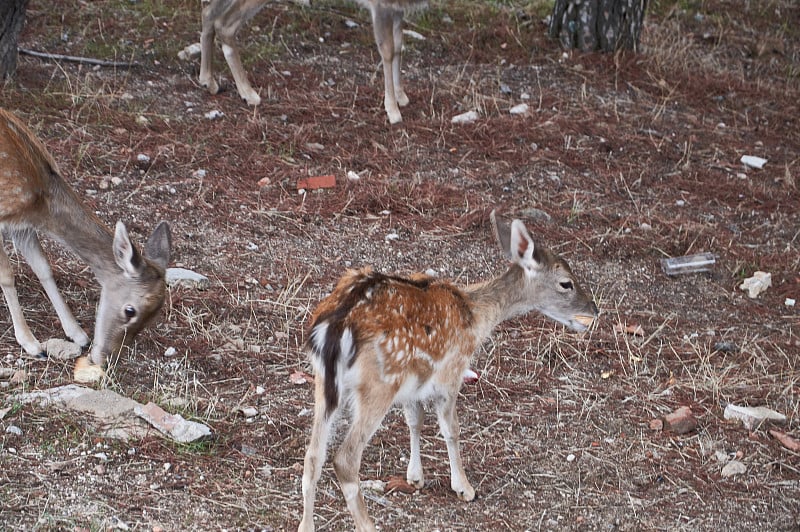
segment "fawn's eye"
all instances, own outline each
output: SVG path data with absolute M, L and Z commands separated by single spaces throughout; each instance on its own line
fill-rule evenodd
M 570 281 L 563 281 L 559 283 L 561 287 L 565 290 L 572 290 L 573 288 L 573 283 Z
M 125 317 L 129 320 L 133 319 L 137 314 L 137 313 L 136 309 L 131 305 L 129 305 L 124 308 L 124 313 Z

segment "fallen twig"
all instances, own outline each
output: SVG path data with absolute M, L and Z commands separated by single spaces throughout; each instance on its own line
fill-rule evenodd
M 91 58 L 58 54 L 48 53 L 22 48 L 18 48 L 19 53 L 45 59 L 60 60 L 107 67 L 122 68 L 128 68 L 141 66 L 136 62 L 124 62 L 110 61 Z

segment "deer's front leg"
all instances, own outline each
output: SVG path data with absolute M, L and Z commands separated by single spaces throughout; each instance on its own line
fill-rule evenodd
M 460 429 L 456 411 L 456 393 L 437 404 L 437 415 L 442 435 L 446 441 L 451 471 L 451 487 L 462 501 L 473 501 L 476 492 L 469 482 L 464 471 L 460 454 L 459 439 Z
M 406 422 L 409 428 L 410 436 L 410 456 L 407 471 L 407 481 L 418 489 L 424 487 L 424 478 L 420 455 L 420 449 L 421 431 L 424 415 L 424 410 L 421 404 L 417 402 L 405 405 L 404 410 Z

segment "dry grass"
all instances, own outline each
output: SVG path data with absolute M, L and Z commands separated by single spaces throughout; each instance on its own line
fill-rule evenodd
M 593 292 L 604 314 L 598 327 L 576 336 L 534 315 L 507 323 L 474 356 L 480 381 L 464 387 L 459 410 L 467 472 L 480 497 L 467 505 L 450 494 L 446 451 L 431 415 L 422 438 L 427 485 L 415 494 L 367 492 L 371 513 L 384 530 L 564 529 L 707 530 L 796 529 L 800 512 L 800 458 L 760 429 L 751 433 L 721 418 L 726 403 L 770 406 L 790 417 L 783 430 L 798 438 L 800 380 L 798 314 L 783 301 L 799 294 L 797 187 L 798 9 L 790 1 L 653 4 L 641 56 L 567 55 L 545 38 L 539 3 L 442 3 L 413 19 L 412 26 L 428 38 L 407 45 L 405 76 L 412 101 L 399 128 L 384 124 L 381 76 L 366 14 L 350 3 L 326 2 L 309 10 L 272 4 L 241 35 L 263 106 L 247 110 L 227 80 L 223 94 L 211 98 L 196 85 L 197 65 L 177 61 L 175 53 L 198 38 L 196 2 L 93 2 L 78 9 L 70 2 L 54 0 L 30 10 L 23 43 L 30 48 L 137 60 L 143 68 L 115 71 L 21 58 L 17 84 L 4 87 L 3 105 L 17 110 L 46 141 L 78 192 L 110 223 L 124 218 L 138 240 L 161 218 L 173 222 L 176 264 L 205 273 L 213 281 L 206 291 L 172 288 L 163 319 L 118 360 L 109 387 L 140 400 L 152 400 L 214 428 L 216 439 L 196 446 L 178 446 L 156 439 L 124 443 L 97 439 L 80 418 L 30 407 L 14 408 L 0 423 L 21 426 L 23 438 L 0 434 L 0 523 L 8 530 L 105 529 L 119 519 L 132 529 L 291 529 L 300 517 L 299 478 L 310 418 L 311 387 L 290 384 L 290 374 L 308 368 L 300 352 L 307 315 L 345 268 L 371 264 L 384 271 L 411 272 L 431 268 L 462 283 L 484 279 L 503 268 L 487 226 L 488 212 L 496 207 L 524 218 L 539 240 L 564 255 Z M 392 412 L 365 453 L 362 479 L 386 480 L 405 471 L 409 441 L 401 412 Z M 90 328 L 97 291 L 84 267 L 49 244 L 58 280 L 80 321 Z M 61 329 L 27 267 L 17 263 L 17 283 L 33 330 L 43 338 Z M 329 467 L 319 485 L 318 528 L 343 531 L 352 525 Z M 718 267 L 711 276 L 664 277 L 659 258 L 706 250 L 718 254 Z M 649 422 L 685 405 L 693 409 L 699 428 L 685 436 L 653 431 Z M 31 389 L 70 382 L 69 364 L 24 362 Z M 759 300 L 748 300 L 736 286 L 757 268 L 772 272 L 774 286 Z M 0 353 L 4 367 L 16 366 L 19 354 L 7 316 L 0 312 Z M 336 174 L 336 188 L 299 196 L 294 186 L 299 176 Z M 746 475 L 721 477 L 723 461 L 733 457 L 748 465 Z M 472 126 L 451 126 L 450 117 L 473 108 L 483 117 Z M 746 170 L 737 160 L 744 153 L 767 157 L 763 171 Z M 530 115 L 512 118 L 506 110 L 524 100 Z M 226 113 L 218 122 L 201 118 L 211 108 Z M 241 416 L 242 405 L 259 409 L 254 419 Z M 361 173 L 356 183 L 343 178 L 347 169 Z M 643 335 L 622 332 L 638 324 Z M 348 30 L 344 18 L 360 23 Z

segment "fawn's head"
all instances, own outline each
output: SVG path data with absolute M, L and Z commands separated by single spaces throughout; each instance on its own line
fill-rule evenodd
M 523 278 L 521 292 L 514 295 L 520 300 L 520 311 L 526 311 L 532 309 L 577 331 L 583 331 L 591 325 L 598 314 L 598 310 L 590 295 L 584 291 L 566 261 L 556 254 L 543 247 L 535 245 L 524 224 L 519 220 L 514 220 L 509 226 L 492 211 L 491 218 L 496 237 L 501 247 L 514 264 L 518 265 Z
M 91 351 L 91 362 L 102 367 L 110 354 L 117 353 L 122 346 L 128 344 L 156 315 L 163 305 L 165 294 L 165 271 L 169 260 L 171 244 L 171 236 L 168 224 L 164 221 L 158 225 L 144 246 L 144 256 L 131 242 L 123 222 L 117 222 L 113 243 L 113 254 L 118 269 L 101 279 L 102 288 L 96 316 L 95 333 Z

